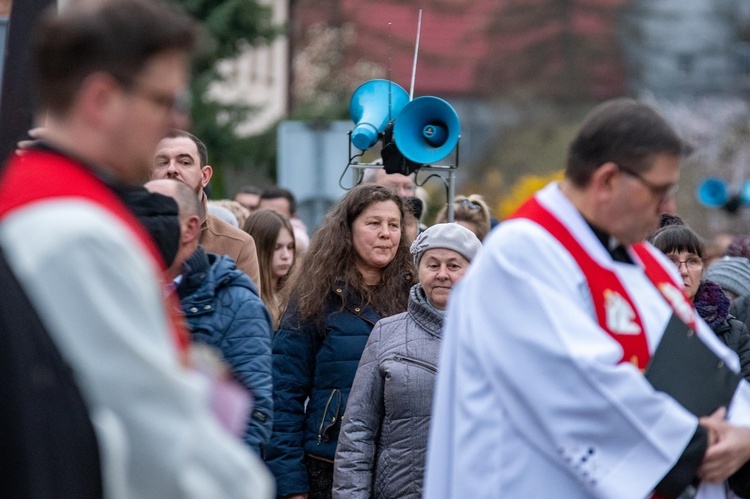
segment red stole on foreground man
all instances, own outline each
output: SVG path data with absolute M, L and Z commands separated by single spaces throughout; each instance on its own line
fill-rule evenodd
M 592 258 L 564 225 L 549 211 L 538 202 L 536 198 L 530 198 L 509 219 L 524 218 L 539 224 L 564 246 L 575 260 L 586 278 L 600 327 L 621 345 L 624 352 L 620 362 L 631 362 L 644 371 L 651 357 L 642 320 L 631 298 L 615 272 L 602 266 Z M 695 309 L 683 290 L 650 252 L 645 242 L 630 246 L 630 254 L 636 264 L 641 267 L 648 278 L 657 288 L 679 318 L 695 332 L 696 326 L 696 314 Z
M 39 150 L 31 150 L 19 155 L 12 155 L 0 179 L 0 220 L 14 210 L 41 201 L 58 198 L 79 198 L 95 204 L 121 221 L 126 228 L 131 232 L 133 243 L 140 245 L 144 252 L 151 257 L 157 282 L 163 282 L 163 278 L 164 262 L 149 234 L 120 198 L 100 179 L 87 169 L 68 158 L 57 153 Z M 190 341 L 174 295 L 165 298 L 165 311 L 171 327 L 172 337 L 178 354 L 183 364 L 188 364 L 187 349 Z

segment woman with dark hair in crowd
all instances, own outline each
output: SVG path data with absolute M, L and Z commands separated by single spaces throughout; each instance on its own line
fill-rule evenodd
M 686 293 L 693 302 L 700 316 L 726 345 L 738 354 L 741 365 L 741 374 L 750 381 L 750 335 L 746 326 L 729 313 L 730 301 L 719 284 L 703 278 L 704 270 L 705 245 L 699 235 L 685 224 L 673 224 L 662 227 L 649 236 L 648 241 L 665 254 L 677 267 L 683 280 Z
M 307 251 L 294 269 L 285 287 L 288 303 L 273 341 L 274 429 L 266 456 L 267 463 L 277 479 L 277 495 L 285 497 L 331 498 L 334 457 L 342 418 L 359 360 L 374 324 L 383 317 L 403 312 L 406 308 L 414 270 L 406 240 L 404 219 L 408 212 L 402 198 L 392 190 L 378 185 L 366 184 L 354 188 L 329 212 L 320 228 L 314 233 Z
M 294 263 L 295 257 L 295 242 L 293 229 L 288 219 L 270 209 L 264 209 L 253 212 L 248 218 L 242 229 L 252 236 L 255 241 L 259 265 L 261 285 L 261 297 L 272 316 L 274 329 L 278 327 L 280 316 L 280 292 Z
M 472 231 L 480 241 L 483 241 L 491 229 L 491 216 L 489 208 L 480 195 L 473 194 L 467 197 L 462 195 L 454 197 L 454 221 Z M 447 207 L 443 207 L 436 217 L 436 223 L 444 223 L 448 222 Z

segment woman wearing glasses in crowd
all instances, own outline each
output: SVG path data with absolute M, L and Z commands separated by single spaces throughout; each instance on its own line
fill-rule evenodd
M 491 227 L 490 214 L 489 208 L 480 195 L 473 194 L 467 197 L 465 196 L 456 196 L 454 199 L 454 221 L 472 231 L 481 242 L 486 236 L 489 232 Z M 447 206 L 438 213 L 435 224 L 448 222 Z
M 738 354 L 741 365 L 741 374 L 750 381 L 750 334 L 746 326 L 729 313 L 730 301 L 719 284 L 703 278 L 704 270 L 705 245 L 699 235 L 686 225 L 678 222 L 671 225 L 663 226 L 652 234 L 647 240 L 666 255 L 677 267 L 684 283 L 686 293 L 693 302 L 700 316 L 723 342 Z

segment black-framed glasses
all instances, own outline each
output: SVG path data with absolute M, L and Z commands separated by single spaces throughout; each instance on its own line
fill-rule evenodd
M 675 196 L 679 189 L 679 185 L 675 183 L 674 184 L 660 185 L 655 184 L 647 180 L 635 171 L 621 165 L 617 163 L 617 166 L 620 170 L 636 179 L 649 189 L 653 195 L 663 202 L 670 198 Z
M 189 114 L 191 107 L 191 96 L 189 91 L 185 90 L 174 94 L 151 89 L 137 82 L 132 78 L 119 75 L 113 75 L 116 80 L 122 85 L 127 92 L 137 95 L 170 112 L 185 115 Z

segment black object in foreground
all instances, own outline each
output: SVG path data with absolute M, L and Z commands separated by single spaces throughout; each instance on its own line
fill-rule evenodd
M 683 322 L 674 313 L 668 323 L 663 336 L 646 369 L 645 376 L 656 390 L 667 393 L 693 414 L 700 417 L 709 415 L 719 408 L 728 406 L 741 379 L 740 375 L 734 372 Z

